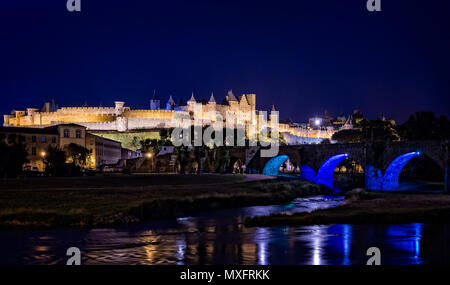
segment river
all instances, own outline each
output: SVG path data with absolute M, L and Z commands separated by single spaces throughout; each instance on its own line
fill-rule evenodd
M 436 224 L 372 225 L 325 225 L 263 228 L 246 228 L 241 224 L 246 217 L 285 212 L 290 213 L 309 211 L 320 208 L 334 207 L 343 202 L 342 198 L 319 196 L 320 197 L 299 198 L 291 203 L 284 205 L 249 207 L 208 212 L 198 214 L 173 220 L 151 222 L 143 224 L 112 228 L 92 229 L 66 229 L 13 232 L 0 232 L 0 247 L 1 253 L 0 264 L 66 264 L 66 250 L 70 247 L 79 247 L 82 253 L 82 264 L 139 264 L 162 265 L 178 264 L 182 265 L 205 264 L 234 265 L 234 264 L 279 265 L 287 264 L 292 265 L 364 265 L 367 260 L 366 252 L 369 247 L 378 247 L 381 251 L 381 264 L 450 264 L 450 225 Z

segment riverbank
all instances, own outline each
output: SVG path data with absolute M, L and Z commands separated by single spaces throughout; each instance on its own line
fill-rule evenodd
M 346 197 L 346 202 L 338 207 L 321 210 L 317 210 L 310 213 L 303 213 L 291 215 L 280 214 L 276 215 L 248 218 L 245 221 L 245 225 L 249 227 L 257 226 L 264 227 L 286 225 L 306 225 L 329 224 L 368 224 L 385 223 L 396 224 L 422 222 L 437 223 L 450 222 L 450 195 L 442 194 L 414 194 L 392 193 L 377 193 L 361 191 L 362 192 L 351 192 Z
M 77 227 L 86 227 L 109 226 L 121 224 L 137 223 L 153 219 L 172 218 L 201 211 L 259 205 L 279 204 L 288 202 L 297 197 L 325 194 L 327 190 L 317 185 L 302 181 L 252 180 L 243 175 L 120 175 L 116 176 L 81 177 L 77 178 L 36 178 L 19 181 L 15 180 L 2 181 L 0 185 L 0 227 L 5 228 L 56 227 L 72 226 Z

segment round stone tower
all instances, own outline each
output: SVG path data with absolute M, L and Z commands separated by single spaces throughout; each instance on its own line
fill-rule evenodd
M 115 112 L 117 116 L 119 116 L 123 113 L 124 105 L 125 103 L 122 101 L 116 101 L 114 102 L 115 104 Z
M 128 129 L 128 118 L 120 116 L 119 115 L 116 119 L 117 127 L 117 131 L 122 132 L 126 132 Z

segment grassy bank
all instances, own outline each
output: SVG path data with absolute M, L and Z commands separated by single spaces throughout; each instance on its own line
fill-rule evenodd
M 251 182 L 244 182 L 244 176 L 228 175 L 206 175 L 194 176 L 160 175 L 146 175 L 136 176 L 127 176 L 64 178 L 38 178 L 21 181 L 14 180 L 2 181 L 0 185 L 0 227 L 38 227 L 81 226 L 90 227 L 140 222 L 152 219 L 175 217 L 200 211 L 247 206 L 275 204 L 288 202 L 296 197 L 321 194 L 322 189 L 318 186 L 306 182 L 294 181 L 279 181 L 275 180 Z
M 274 215 L 262 217 L 248 218 L 245 222 L 246 226 L 264 226 L 289 225 L 341 224 L 380 223 L 390 223 L 394 224 L 420 222 L 450 222 L 450 195 L 440 194 L 412 194 L 390 193 L 370 193 L 362 191 L 358 193 L 349 193 L 346 198 L 346 203 L 335 208 L 314 211 L 310 213 L 304 213 L 292 215 Z

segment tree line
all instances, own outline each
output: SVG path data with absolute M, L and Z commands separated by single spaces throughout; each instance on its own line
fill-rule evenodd
M 342 143 L 371 142 L 376 141 L 410 141 L 433 140 L 450 140 L 450 122 L 445 115 L 438 117 L 432 112 L 426 111 L 420 111 L 411 115 L 405 123 L 397 125 L 391 120 L 384 120 L 380 119 L 374 120 L 369 120 L 362 118 L 356 121 L 353 129 L 347 129 L 338 131 L 332 136 L 332 140 Z
M 53 176 L 69 176 L 82 175 L 85 169 L 88 167 L 91 156 L 91 152 L 87 149 L 77 144 L 71 143 L 63 149 L 54 148 L 49 146 L 43 158 L 43 162 L 45 166 L 45 174 Z M 25 167 L 26 164 L 30 162 L 28 158 L 29 153 L 27 152 L 25 142 L 25 137 L 17 134 L 0 134 L 0 179 L 15 178 L 29 171 Z

